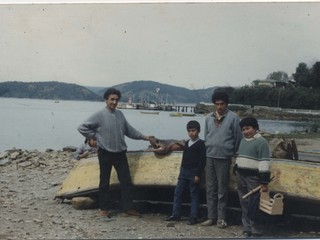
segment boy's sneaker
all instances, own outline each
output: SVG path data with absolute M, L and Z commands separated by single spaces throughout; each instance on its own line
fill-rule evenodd
M 106 210 L 101 210 L 100 213 L 101 218 L 102 217 L 106 217 L 110 218 L 109 212 Z
M 164 218 L 164 221 L 180 221 L 181 220 L 180 217 L 178 217 L 171 215 L 172 216 L 168 216 Z
M 194 225 L 198 223 L 197 219 L 195 218 L 190 218 L 187 224 L 190 225 Z
M 223 229 L 227 227 L 227 222 L 224 220 L 218 220 L 217 223 L 217 227 L 221 229 Z
M 263 236 L 263 234 L 259 233 L 252 233 L 252 237 L 255 238 L 262 238 Z

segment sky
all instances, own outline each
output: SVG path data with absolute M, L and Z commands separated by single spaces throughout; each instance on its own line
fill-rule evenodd
M 252 3 L 244 2 L 158 3 L 63 3 L 55 4 L 38 2 L 32 4 L 22 1 L 12 4 L 0 4 L 0 82 L 11 81 L 36 82 L 41 81 L 55 81 L 78 84 L 84 86 L 110 87 L 118 84 L 141 80 L 150 80 L 166 84 L 194 89 L 199 89 L 220 86 L 230 86 L 235 87 L 250 85 L 252 81 L 265 79 L 271 72 L 284 71 L 291 77 L 299 63 L 304 62 L 310 67 L 320 59 L 320 2 L 260 2 Z

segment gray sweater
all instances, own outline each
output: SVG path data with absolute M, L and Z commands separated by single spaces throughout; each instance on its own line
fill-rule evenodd
M 215 117 L 213 113 L 208 114 L 205 120 L 205 128 L 204 132 L 205 142 L 207 148 L 206 155 L 208 157 L 215 158 L 228 159 L 232 157 L 238 150 L 239 145 L 242 138 L 243 137 L 241 129 L 239 125 L 240 119 L 237 114 L 229 110 L 228 111 L 223 120 L 219 126 L 216 125 L 214 121 Z
M 91 115 L 84 123 L 83 123 L 78 127 L 78 131 L 85 137 L 89 138 L 96 137 L 98 147 L 106 150 L 112 152 L 121 152 L 127 150 L 127 146 L 125 142 L 125 136 L 134 139 L 143 139 L 146 137 L 130 125 L 127 121 L 123 113 L 119 110 L 110 111 L 109 109 L 105 108 Z

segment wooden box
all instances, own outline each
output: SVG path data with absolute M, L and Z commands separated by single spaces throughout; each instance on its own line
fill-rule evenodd
M 283 198 L 284 198 L 282 194 L 278 193 L 273 196 L 273 198 L 270 198 L 270 196 L 269 192 L 261 192 L 259 208 L 262 211 L 270 215 L 282 215 L 283 213 Z

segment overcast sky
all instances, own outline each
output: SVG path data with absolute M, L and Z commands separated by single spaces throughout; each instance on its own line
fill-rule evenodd
M 89 86 L 100 86 L 107 87 L 137 80 L 150 80 L 191 89 L 196 89 L 227 85 L 235 87 L 249 85 L 253 80 L 266 78 L 268 74 L 277 71 L 285 71 L 290 77 L 300 62 L 305 62 L 310 68 L 316 61 L 320 61 L 320 3 L 211 3 L 130 3 L 46 4 L 0 4 L 0 82 L 9 81 L 22 81 L 26 82 L 43 81 L 56 81 Z

